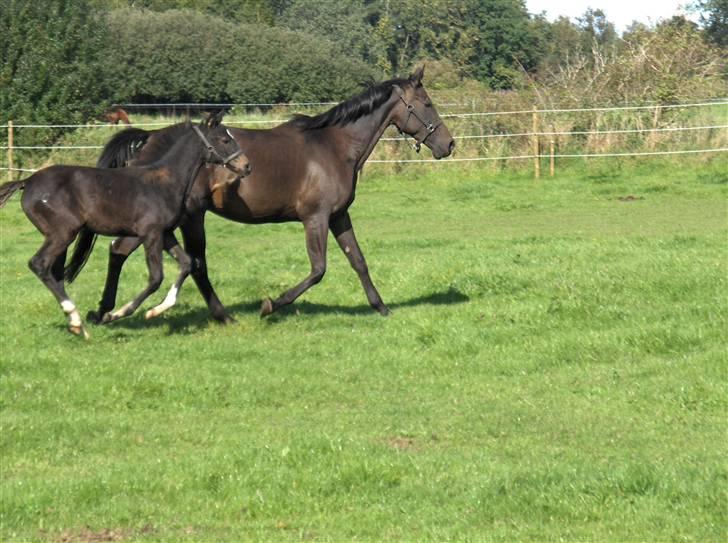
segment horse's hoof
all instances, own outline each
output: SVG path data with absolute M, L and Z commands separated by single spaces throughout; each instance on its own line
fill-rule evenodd
M 102 321 L 102 317 L 100 313 L 95 311 L 89 311 L 86 316 L 86 320 L 94 324 L 100 324 Z
M 218 319 L 219 322 L 224 325 L 229 325 L 237 323 L 237 320 L 233 317 L 227 314 L 225 314 L 222 316 L 223 317 Z
M 269 298 L 265 298 L 262 303 L 261 308 L 261 313 L 260 311 L 261 318 L 265 317 L 273 313 L 274 309 L 273 301 Z
M 69 325 L 68 330 L 73 334 L 82 337 L 86 340 L 90 339 L 90 335 L 82 325 Z
M 388 316 L 391 314 L 391 310 L 385 305 L 383 305 L 379 307 L 377 309 L 381 316 Z

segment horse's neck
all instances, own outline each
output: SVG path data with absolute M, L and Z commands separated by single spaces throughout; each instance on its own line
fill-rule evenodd
M 381 136 L 386 129 L 391 123 L 392 110 L 396 104 L 395 94 L 392 92 L 392 97 L 375 110 L 368 114 L 364 115 L 355 121 L 345 126 L 340 128 L 348 137 L 351 142 L 351 157 L 356 163 L 355 171 L 360 170 L 364 163 L 370 155 Z
M 163 157 L 156 165 L 167 168 L 174 175 L 174 184 L 179 184 L 183 187 L 187 186 L 190 182 L 190 175 L 194 176 L 203 162 L 202 158 L 203 152 L 202 144 L 194 133 L 191 132 L 181 137 Z
M 157 164 L 157 167 L 163 167 L 168 169 L 172 175 L 172 182 L 176 192 L 182 199 L 183 204 L 187 199 L 192 189 L 192 185 L 203 162 L 203 150 L 201 142 L 196 135 L 190 132 L 181 137 Z

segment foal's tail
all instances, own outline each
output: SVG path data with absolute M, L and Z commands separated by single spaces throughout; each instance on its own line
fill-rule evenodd
M 126 166 L 129 160 L 133 159 L 141 148 L 145 144 L 151 133 L 138 128 L 128 128 L 114 135 L 105 146 L 96 164 L 100 168 L 121 168 Z M 69 283 L 73 282 L 86 263 L 93 249 L 97 236 L 93 231 L 84 226 L 80 231 L 70 259 L 64 269 L 64 278 Z
M 25 185 L 27 180 L 19 180 L 5 183 L 0 186 L 0 208 L 4 207 L 5 204 L 15 192 L 23 189 Z

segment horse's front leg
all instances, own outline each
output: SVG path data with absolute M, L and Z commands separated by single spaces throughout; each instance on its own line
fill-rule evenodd
M 130 315 L 139 307 L 144 300 L 158 289 L 162 283 L 163 277 L 162 259 L 163 241 L 161 233 L 153 233 L 146 236 L 143 240 L 149 274 L 148 284 L 134 299 L 112 313 L 106 312 L 101 319 L 103 323 L 111 322 Z
M 381 298 L 370 277 L 367 264 L 356 239 L 348 211 L 330 220 L 330 228 L 338 243 L 353 268 L 357 273 L 364 289 L 370 305 L 382 315 L 389 315 L 390 311 Z
M 182 285 L 192 269 L 192 262 L 191 258 L 182 248 L 179 244 L 173 232 L 170 231 L 165 233 L 164 240 L 164 248 L 177 262 L 180 270 L 177 278 L 164 300 L 160 304 L 149 310 L 145 314 L 145 319 L 155 318 L 176 304 L 177 296 Z
M 218 321 L 226 324 L 235 321 L 228 313 L 216 294 L 209 280 L 206 263 L 206 237 L 204 227 L 204 211 L 190 216 L 180 227 L 184 242 L 185 249 L 192 260 L 192 276 L 212 315 Z
M 311 272 L 302 282 L 287 291 L 274 301 L 267 297 L 263 302 L 261 309 L 261 318 L 269 315 L 281 307 L 291 303 L 312 286 L 320 282 L 326 272 L 326 255 L 328 228 L 328 214 L 308 218 L 304 221 L 307 249 L 311 266 Z
M 141 238 L 137 237 L 120 237 L 110 243 L 108 268 L 105 286 L 97 312 L 89 311 L 87 315 L 88 320 L 97 324 L 101 323 L 104 315 L 110 312 L 115 307 L 118 285 L 123 265 L 128 257 L 142 242 Z

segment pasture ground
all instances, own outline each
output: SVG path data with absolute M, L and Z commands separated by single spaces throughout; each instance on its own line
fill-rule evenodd
M 261 297 L 280 293 L 309 271 L 300 224 L 248 226 L 208 217 L 210 277 L 238 322 L 225 328 L 212 322 L 191 280 L 183 289 L 179 305 L 161 319 L 145 322 L 143 312 L 107 327 L 93 327 L 87 343 L 65 332 L 65 319 L 51 295 L 26 267 L 41 238 L 23 215 L 16 195 L 0 213 L 0 540 L 5 541 L 617 541 L 725 541 L 728 534 L 726 443 L 726 344 L 728 325 L 728 161 L 721 155 L 705 161 L 596 161 L 561 168 L 556 178 L 534 183 L 529 174 L 449 165 L 410 166 L 395 174 L 367 167 L 351 214 L 374 281 L 394 314 L 384 319 L 370 310 L 356 276 L 330 237 L 327 277 L 293 306 L 263 321 L 257 316 Z M 83 273 L 68 290 L 83 312 L 95 307 L 103 285 L 107 240 L 101 240 Z M 127 301 L 146 281 L 141 251 L 130 260 L 122 278 L 120 301 Z M 165 290 L 176 270 L 167 258 Z

